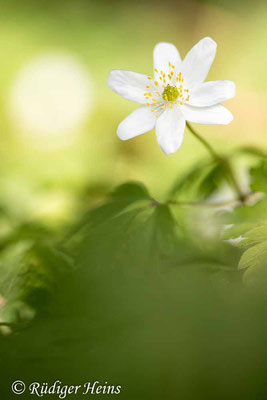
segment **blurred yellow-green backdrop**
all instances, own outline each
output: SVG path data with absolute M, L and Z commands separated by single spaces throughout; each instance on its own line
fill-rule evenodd
M 265 1 L 159 1 L 71 0 L 7 1 L 1 0 L 0 25 L 0 157 L 0 203 L 16 221 L 27 219 L 40 219 L 48 223 L 64 222 L 76 213 L 80 193 L 86 191 L 89 199 L 116 184 L 128 180 L 139 180 L 144 182 L 155 196 L 161 197 L 177 175 L 203 156 L 205 151 L 187 131 L 182 148 L 175 155 L 165 156 L 157 145 L 154 131 L 127 142 L 121 142 L 116 135 L 117 124 L 137 106 L 117 96 L 109 90 L 106 83 L 109 69 L 123 69 L 150 74 L 152 70 L 152 53 L 154 45 L 161 40 L 175 43 L 183 57 L 190 48 L 204 36 L 211 36 L 218 44 L 217 55 L 208 79 L 229 79 L 235 81 L 237 88 L 236 97 L 227 103 L 236 118 L 229 126 L 199 126 L 199 131 L 216 146 L 226 150 L 240 144 L 257 144 L 266 148 L 266 132 L 267 80 L 265 70 L 266 61 L 267 9 Z

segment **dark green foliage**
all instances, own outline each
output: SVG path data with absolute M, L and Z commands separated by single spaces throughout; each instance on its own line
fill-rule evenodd
M 43 227 L 33 225 L 17 227 L 12 234 L 3 238 L 0 256 L 1 294 L 7 300 L 1 317 L 11 324 L 0 337 L 1 399 L 15 398 L 10 389 L 11 382 L 19 378 L 27 384 L 35 381 L 53 383 L 58 379 L 65 384 L 79 384 L 96 381 L 122 386 L 121 394 L 110 396 L 129 400 L 144 399 L 188 399 L 201 400 L 250 399 L 261 400 L 266 397 L 267 347 L 266 291 L 267 277 L 266 272 L 267 242 L 266 217 L 267 203 L 265 197 L 253 205 L 240 206 L 229 213 L 216 208 L 205 208 L 202 203 L 193 205 L 192 200 L 201 201 L 211 195 L 225 178 L 220 165 L 207 164 L 204 170 L 191 172 L 191 180 L 182 179 L 171 192 L 178 200 L 190 192 L 190 204 L 169 202 L 162 204 L 153 199 L 142 184 L 128 182 L 114 190 L 105 201 L 89 210 L 72 228 L 62 240 Z M 226 240 L 243 235 L 243 240 L 233 245 Z M 29 398 L 29 393 L 25 392 L 20 398 Z M 196 183 L 196 191 L 188 187 Z M 80 398 L 69 394 L 66 398 Z M 234 225 L 226 230 L 225 224 Z

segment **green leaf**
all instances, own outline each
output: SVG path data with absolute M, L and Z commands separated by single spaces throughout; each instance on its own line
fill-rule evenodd
M 4 300 L 4 306 L 0 308 L 0 314 L 2 321 L 9 322 L 14 322 L 26 318 L 33 318 L 35 310 L 40 309 L 44 306 L 52 291 L 56 290 L 57 278 L 67 273 L 71 267 L 71 259 L 62 252 L 57 249 L 55 245 L 56 239 L 52 233 L 48 230 L 39 225 L 31 223 L 19 226 L 1 243 L 0 260 L 0 293 Z
M 258 192 L 263 192 L 267 193 L 267 161 L 262 161 L 259 165 L 250 169 L 251 182 L 250 186 L 253 191 Z
M 198 195 L 200 199 L 206 199 L 219 189 L 222 183 L 226 178 L 225 169 L 223 165 L 224 164 L 218 163 L 213 166 L 200 183 L 198 189 Z
M 186 192 L 190 190 L 190 188 L 198 182 L 202 176 L 204 174 L 212 168 L 213 164 L 210 162 L 204 162 L 202 161 L 195 165 L 186 173 L 180 177 L 180 175 L 178 178 L 171 189 L 169 195 L 171 198 L 179 196 L 185 191 Z
M 252 228 L 243 233 L 244 239 L 238 243 L 239 247 L 247 247 L 255 245 L 262 242 L 266 242 L 267 244 L 267 221 L 262 224 L 258 226 Z
M 241 222 L 239 223 L 233 224 L 233 225 L 223 230 L 222 237 L 224 240 L 228 240 L 237 238 L 241 236 L 244 236 L 249 230 L 254 228 L 255 226 L 255 224 L 251 222 Z
M 267 269 L 267 242 L 262 242 L 250 248 L 244 252 L 240 260 L 239 265 L 239 269 L 255 268 L 264 265 Z
M 73 228 L 70 231 L 67 235 L 64 240 L 70 244 L 70 241 L 75 240 L 83 235 L 86 230 L 91 229 L 100 225 L 122 212 L 129 207 L 136 207 L 142 205 L 144 206 L 154 201 L 143 184 L 135 182 L 128 182 L 117 187 L 111 192 L 106 202 L 102 205 L 89 210 Z
M 82 240 L 79 245 L 79 258 L 83 263 L 101 266 L 101 270 L 108 265 L 108 268 L 125 268 L 129 269 L 134 268 L 149 268 L 153 266 L 153 262 L 160 262 L 161 257 L 173 258 L 173 253 L 178 249 L 179 245 L 175 230 L 176 226 L 174 219 L 169 210 L 168 206 L 153 206 L 148 205 L 138 207 L 118 213 L 112 217 L 94 226 L 88 225 L 83 231 Z
M 210 196 L 213 192 L 217 190 L 221 183 L 223 176 L 223 170 L 220 164 L 219 164 L 212 161 L 208 162 L 200 162 L 196 165 L 188 172 L 178 179 L 173 186 L 171 190 L 169 195 L 171 199 L 176 199 L 189 201 L 196 200 L 204 199 Z
M 120 201 L 124 201 L 130 203 L 142 200 L 151 200 L 151 197 L 148 191 L 145 186 L 141 183 L 133 182 L 129 182 L 119 186 L 111 193 L 111 197 L 113 200 Z

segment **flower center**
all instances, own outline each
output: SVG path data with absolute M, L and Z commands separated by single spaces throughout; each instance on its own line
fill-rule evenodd
M 167 101 L 174 101 L 178 98 L 180 94 L 177 87 L 172 86 L 168 84 L 165 88 L 162 94 L 162 98 Z
M 189 93 L 189 89 L 184 88 L 184 80 L 182 76 L 182 72 L 177 72 L 174 65 L 170 62 L 168 63 L 169 71 L 159 71 L 155 68 L 154 70 L 156 74 L 154 82 L 152 77 L 148 77 L 148 84 L 146 87 L 149 91 L 144 94 L 147 106 L 151 106 L 151 112 L 156 112 L 157 117 L 167 108 L 172 108 L 177 105 L 184 105 L 184 103 L 188 102 L 190 97 Z

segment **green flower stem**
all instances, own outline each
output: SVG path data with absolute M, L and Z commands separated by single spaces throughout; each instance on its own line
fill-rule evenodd
M 187 127 L 194 136 L 204 145 L 216 161 L 217 160 L 221 159 L 221 158 L 208 142 L 198 134 L 188 122 L 186 122 L 186 125 Z
M 232 183 L 233 188 L 234 188 L 238 196 L 238 198 L 242 203 L 245 201 L 246 197 L 243 193 L 237 181 L 232 169 L 231 165 L 228 160 L 220 156 L 206 140 L 199 135 L 191 125 L 187 122 L 186 121 L 186 126 L 190 131 L 206 148 L 212 156 L 216 161 L 221 163 L 224 167 L 229 179 Z

